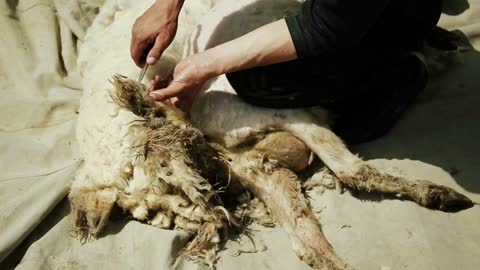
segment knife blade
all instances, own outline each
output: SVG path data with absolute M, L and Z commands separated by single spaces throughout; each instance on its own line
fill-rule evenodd
M 140 83 L 141 83 L 146 73 L 149 66 L 149 65 L 145 63 L 144 67 L 141 70 L 137 81 Z

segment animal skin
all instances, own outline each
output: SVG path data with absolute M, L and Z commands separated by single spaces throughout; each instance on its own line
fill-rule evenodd
M 321 159 L 338 181 L 352 188 L 396 194 L 416 202 L 421 206 L 447 211 L 472 207 L 472 201 L 447 187 L 437 185 L 425 180 L 412 181 L 380 172 L 350 152 L 342 142 L 327 126 L 328 113 L 320 108 L 302 109 L 267 109 L 249 105 L 237 97 L 225 76 L 216 77 L 205 84 L 198 95 L 188 116 L 167 104 L 153 102 L 149 99 L 147 86 L 129 79 L 136 78 L 138 72 L 128 55 L 130 40 L 129 30 L 134 20 L 148 7 L 148 3 L 139 4 L 135 1 L 111 1 L 106 2 L 90 29 L 80 50 L 79 65 L 82 71 L 84 88 L 77 130 L 77 138 L 84 155 L 84 164 L 75 177 L 69 196 L 74 226 L 78 231 L 97 237 L 106 225 L 112 208 L 117 205 L 137 220 L 162 228 L 182 230 L 191 234 L 192 238 L 181 254 L 214 267 L 218 249 L 227 228 L 238 226 L 242 218 L 255 216 L 252 211 L 241 211 L 222 202 L 221 191 L 236 195 L 247 189 L 262 200 L 277 223 L 283 227 L 291 239 L 292 247 L 300 258 L 315 269 L 352 269 L 336 253 L 325 237 L 304 196 L 296 173 L 308 167 L 310 151 Z M 146 77 L 158 73 L 165 77 L 181 58 L 204 50 L 241 35 L 262 25 L 298 11 L 299 0 L 250 0 L 217 2 L 218 1 L 186 1 L 181 14 L 177 37 L 158 64 Z M 119 72 L 125 76 L 112 75 Z

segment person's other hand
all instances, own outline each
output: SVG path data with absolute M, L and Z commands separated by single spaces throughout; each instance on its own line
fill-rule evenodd
M 202 86 L 210 77 L 205 71 L 207 69 L 201 65 L 191 57 L 183 60 L 177 64 L 171 77 L 166 80 L 161 80 L 159 76 L 156 76 L 152 82 L 153 91 L 149 95 L 157 101 L 165 101 L 169 100 L 173 105 L 185 111 L 188 111 L 192 105 L 195 97 L 198 91 Z
M 159 1 L 156 1 L 145 13 L 136 20 L 133 26 L 132 31 L 131 47 L 130 48 L 131 56 L 136 65 L 141 67 L 145 64 L 145 60 L 151 65 L 156 63 L 160 58 L 165 49 L 170 45 L 175 36 L 177 29 L 177 25 L 178 15 L 182 6 L 183 0 L 163 0 Z

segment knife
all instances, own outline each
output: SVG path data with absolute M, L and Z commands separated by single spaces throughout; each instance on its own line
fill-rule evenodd
M 145 63 L 144 67 L 141 70 L 137 81 L 140 83 L 141 83 L 144 77 L 149 66 L 149 65 Z

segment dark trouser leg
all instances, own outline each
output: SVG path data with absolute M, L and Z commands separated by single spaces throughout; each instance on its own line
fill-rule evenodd
M 297 108 L 321 105 L 338 114 L 338 118 L 333 127 L 333 131 L 349 144 L 365 142 L 380 137 L 390 130 L 405 110 L 413 101 L 420 91 L 425 87 L 427 78 L 425 66 L 419 58 L 413 55 L 408 55 L 387 66 L 377 67 L 369 71 L 361 70 L 357 72 L 363 72 L 359 79 L 356 75 L 339 77 L 330 74 L 328 70 L 320 69 L 321 61 L 305 61 L 299 60 L 227 74 L 227 78 L 239 96 L 247 102 L 258 106 L 276 108 Z
M 370 141 L 386 134 L 394 125 L 399 120 L 401 116 L 414 101 L 417 96 L 426 86 L 428 77 L 425 64 L 417 56 L 410 54 L 401 59 L 397 66 L 392 66 L 385 72 L 380 72 L 378 78 L 368 92 L 361 96 L 353 96 L 342 101 L 335 105 L 339 117 L 332 127 L 333 131 L 349 144 L 356 144 Z

